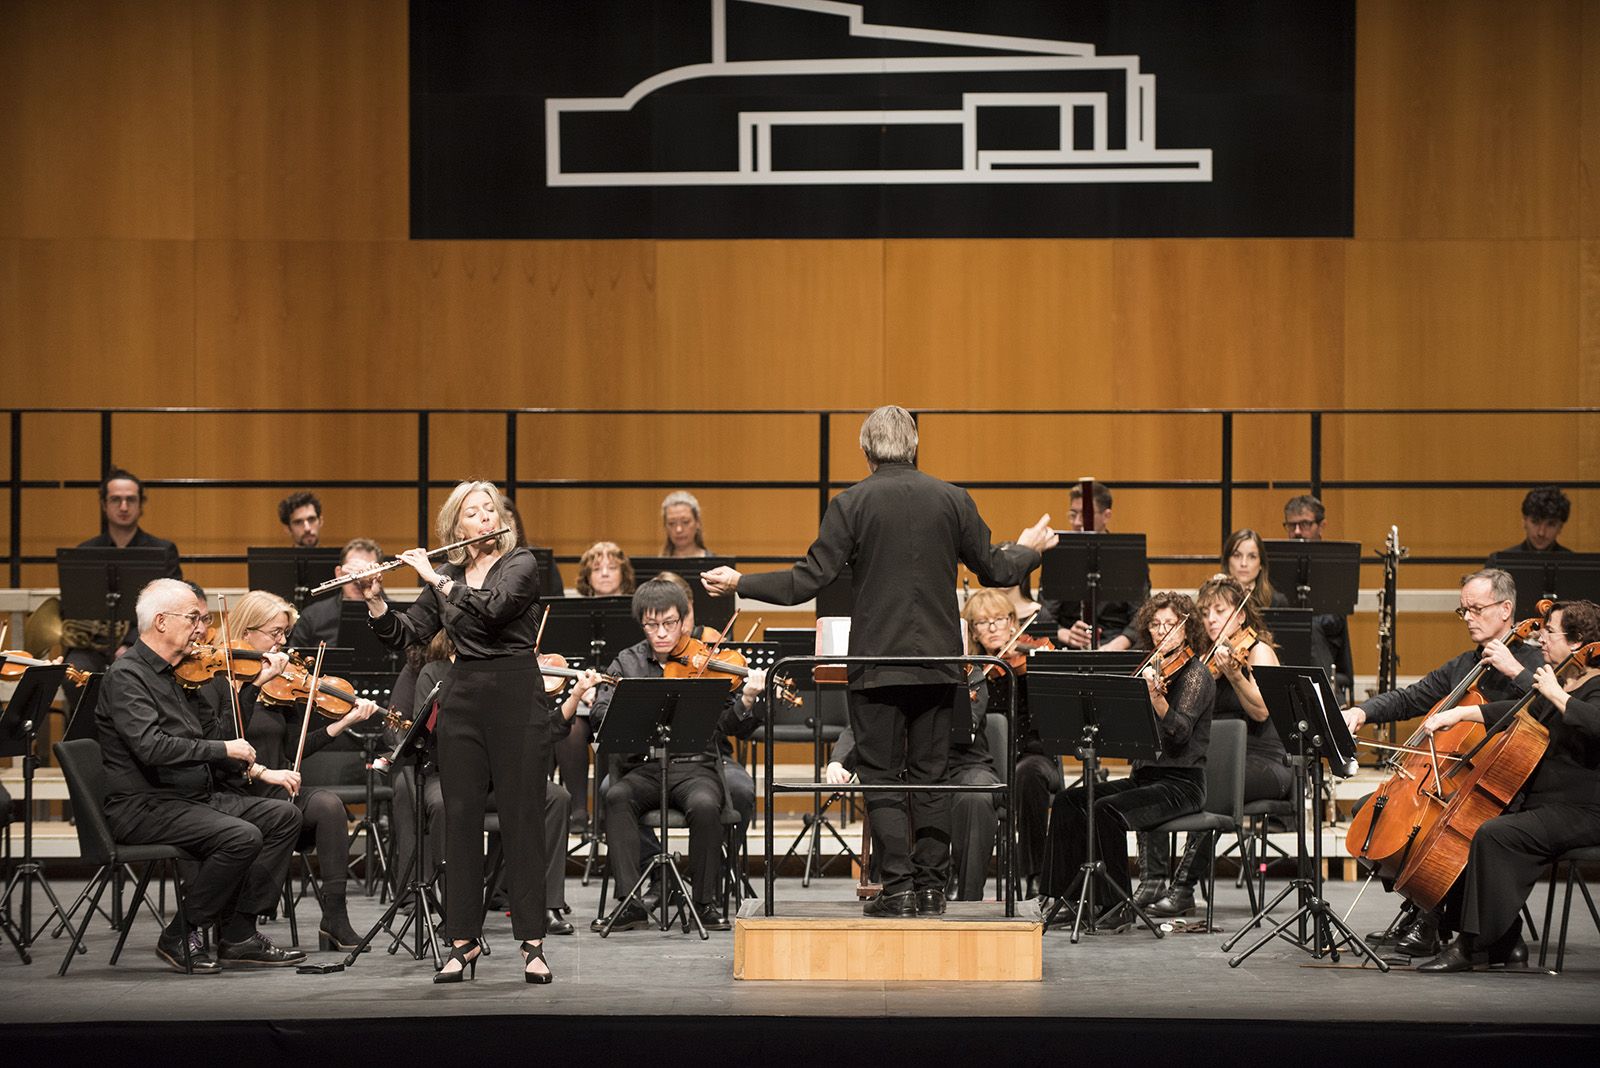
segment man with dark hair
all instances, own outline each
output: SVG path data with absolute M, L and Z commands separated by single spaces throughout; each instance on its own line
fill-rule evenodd
M 308 491 L 298 491 L 279 501 L 278 518 L 289 534 L 293 547 L 314 548 L 319 544 L 320 534 L 323 519 L 320 498 Z
M 1350 701 L 1353 684 L 1353 670 L 1346 617 L 1325 613 L 1313 615 L 1311 622 L 1311 652 L 1313 662 L 1328 674 L 1336 692 L 1345 701 Z M 1308 493 L 1290 498 L 1284 505 L 1283 527 L 1287 535 L 1293 540 L 1322 541 L 1326 522 L 1326 508 L 1318 498 Z
M 911 413 L 892 404 L 873 411 L 862 424 L 859 441 L 871 473 L 832 499 L 806 557 L 790 570 L 746 576 L 728 566 L 701 573 L 702 582 L 714 596 L 740 591 L 747 597 L 785 606 L 810 600 L 851 564 L 854 605 L 848 655 L 866 657 L 959 657 L 963 652 L 956 594 L 958 562 L 966 565 L 984 586 L 1003 587 L 1019 584 L 1040 562 L 1040 552 L 1057 542 L 1046 514 L 1011 545 L 991 546 L 989 529 L 968 492 L 917 470 L 918 430 Z M 959 664 L 851 665 L 847 674 L 850 722 L 857 742 L 857 772 L 863 784 L 933 785 L 946 778 L 953 716 L 969 716 Z M 943 913 L 950 860 L 951 808 L 948 794 L 873 792 L 867 795 L 874 849 L 879 859 L 884 890 L 864 906 L 866 915 L 885 917 Z
M 730 925 L 717 906 L 724 789 L 718 765 L 706 760 L 720 761 L 733 753 L 726 736 L 749 737 L 758 723 L 751 709 L 765 686 L 765 672 L 753 669 L 740 689 L 731 693 L 706 755 L 672 756 L 667 763 L 667 787 L 670 803 L 686 817 L 690 830 L 689 861 L 693 906 L 706 930 L 728 930 Z M 640 878 L 642 845 L 639 818 L 659 805 L 662 769 L 659 761 L 641 753 L 620 758 L 615 777 L 604 793 L 608 860 L 614 880 L 614 895 L 620 904 Z M 644 640 L 620 652 L 605 672 L 615 678 L 662 678 L 666 660 L 686 632 L 691 607 L 681 586 L 659 576 L 640 585 L 633 595 L 632 613 L 644 632 Z M 615 689 L 601 682 L 588 718 L 596 735 L 604 738 L 604 721 Z M 636 901 L 617 914 L 612 931 L 648 927 L 649 915 Z M 581 691 L 595 685 L 591 676 L 580 679 L 571 698 L 582 699 Z
M 1522 543 L 1500 551 L 1507 552 L 1571 552 L 1569 548 L 1559 543 L 1558 537 L 1570 517 L 1571 501 L 1556 485 L 1545 485 L 1529 490 L 1520 506 L 1525 537 Z
M 341 610 L 343 602 L 365 602 L 355 583 L 347 583 L 341 590 L 341 596 L 328 595 L 309 602 L 302 611 L 289 638 L 289 646 L 298 649 L 314 649 L 318 642 L 337 643 Z M 342 549 L 340 563 L 335 569 L 335 577 L 365 570 L 377 564 L 381 559 L 381 548 L 371 539 L 359 537 L 349 540 Z M 374 576 L 371 581 L 377 584 L 378 592 L 382 594 L 382 576 Z
M 1114 651 L 1132 648 L 1137 637 L 1131 623 L 1139 605 L 1126 601 L 1101 601 L 1097 607 L 1096 626 L 1099 632 L 1098 649 Z M 1046 601 L 1041 599 L 1041 603 L 1058 624 L 1057 638 L 1066 649 L 1088 649 L 1092 646 L 1090 628 L 1086 619 L 1089 607 L 1087 602 Z M 1113 495 L 1109 488 L 1096 480 L 1092 490 L 1095 533 L 1109 533 L 1112 515 Z M 1069 492 L 1068 517 L 1071 531 L 1082 532 L 1086 529 L 1082 484 L 1074 484 Z

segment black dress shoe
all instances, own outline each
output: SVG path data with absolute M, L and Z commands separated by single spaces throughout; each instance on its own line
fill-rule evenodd
M 1438 920 L 1430 913 L 1421 913 L 1411 925 L 1394 943 L 1395 952 L 1412 957 L 1426 957 L 1439 953 L 1441 942 L 1439 937 Z
M 863 908 L 864 915 L 869 917 L 892 918 L 914 917 L 917 912 L 917 894 L 911 890 L 891 894 L 881 892 L 866 902 Z
M 610 929 L 611 931 L 641 929 L 648 928 L 651 924 L 650 915 L 636 901 L 625 906 L 616 914 L 616 918 Z M 592 922 L 591 930 L 597 933 L 604 931 L 606 919 L 602 917 Z
M 199 929 L 188 931 L 190 970 L 194 974 L 220 974 L 221 968 L 206 946 Z M 184 935 L 170 934 L 164 930 L 156 945 L 156 954 L 178 972 L 185 972 L 184 955 Z
M 946 894 L 938 889 L 924 889 L 916 893 L 916 912 L 920 915 L 943 915 L 946 910 Z
M 1453 973 L 1471 971 L 1474 966 L 1470 957 L 1463 949 L 1459 940 L 1447 947 L 1435 957 L 1417 966 L 1415 970 L 1422 973 Z
M 274 967 L 295 965 L 304 961 L 306 954 L 302 951 L 278 947 L 259 931 L 240 942 L 221 941 L 218 954 L 221 961 L 228 966 L 241 965 Z
M 731 929 L 731 925 L 714 903 L 695 903 L 694 909 L 700 921 L 701 926 L 708 931 L 727 931 Z
M 1528 947 L 1518 931 L 1511 936 L 1496 944 L 1473 950 L 1470 958 L 1473 966 L 1484 965 L 1492 968 L 1497 967 L 1515 969 L 1526 967 L 1529 957 Z
M 547 935 L 571 935 L 575 933 L 576 928 L 564 915 L 559 909 L 548 909 Z

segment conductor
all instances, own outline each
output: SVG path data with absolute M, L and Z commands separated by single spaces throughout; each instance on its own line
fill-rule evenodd
M 847 564 L 852 565 L 854 602 L 849 651 L 850 656 L 960 656 L 963 648 L 956 595 L 958 559 L 987 587 L 1018 585 L 1041 562 L 1041 552 L 1058 541 L 1046 514 L 1012 544 L 991 546 L 990 531 L 967 492 L 916 469 L 918 430 L 908 410 L 884 405 L 865 418 L 859 438 L 871 474 L 830 501 L 816 539 L 805 558 L 788 571 L 746 575 L 725 566 L 701 573 L 702 583 L 715 596 L 739 590 L 747 597 L 783 605 L 801 604 L 835 579 Z M 967 697 L 957 665 L 851 665 L 848 675 L 848 712 L 857 743 L 857 770 L 862 783 L 938 784 L 945 778 L 954 708 Z M 950 804 L 948 795 L 872 793 L 867 796 L 874 847 L 881 864 L 882 891 L 864 905 L 867 916 L 894 917 L 944 913 L 950 858 Z

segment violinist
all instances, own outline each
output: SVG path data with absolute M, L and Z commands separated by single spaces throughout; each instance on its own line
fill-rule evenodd
M 1122 601 L 1102 601 L 1098 607 L 1095 624 L 1099 632 L 1099 650 L 1112 651 L 1133 648 L 1138 638 L 1131 624 L 1137 608 L 1133 603 Z M 1088 649 L 1092 646 L 1090 626 L 1085 618 L 1088 611 L 1088 602 L 1050 602 L 1045 603 L 1045 611 L 1060 624 L 1056 637 L 1066 649 Z M 1114 499 L 1108 487 L 1096 480 L 1092 490 L 1092 532 L 1109 533 Z M 1069 493 L 1068 516 L 1071 530 L 1079 533 L 1091 528 L 1085 514 L 1082 486 L 1074 483 Z
M 1554 669 L 1576 650 L 1600 640 L 1600 607 L 1588 601 L 1556 602 L 1541 633 L 1543 661 L 1532 677 L 1538 694 L 1526 711 L 1550 732 L 1546 751 L 1509 812 L 1485 821 L 1471 839 L 1465 870 L 1444 905 L 1451 912 L 1459 899 L 1459 938 L 1433 959 L 1418 966 L 1419 972 L 1440 973 L 1467 971 L 1480 964 L 1520 966 L 1527 960 L 1527 948 L 1521 937 L 1519 913 L 1531 889 L 1554 858 L 1571 849 L 1600 844 L 1600 664 L 1577 663 L 1560 677 Z M 1495 725 L 1512 705 L 1508 701 L 1444 710 L 1428 718 L 1423 727 L 1431 732 L 1467 719 Z
M 705 545 L 699 502 L 695 496 L 687 491 L 680 490 L 669 494 L 663 501 L 661 507 L 664 538 L 661 555 L 667 557 L 706 557 L 712 555 Z
M 424 585 L 420 596 L 406 611 L 392 610 L 372 581 L 358 581 L 376 635 L 393 649 L 429 639 L 444 629 L 458 652 L 442 691 L 437 729 L 438 767 L 446 815 L 446 930 L 453 943 L 450 954 L 433 981 L 456 984 L 471 976 L 483 951 L 483 821 L 491 781 L 495 786 L 504 839 L 513 932 L 519 940 L 525 982 L 545 985 L 554 979 L 546 961 L 545 846 L 540 832 L 550 760 L 547 706 L 535 651 L 540 581 L 538 560 L 502 519 L 499 489 L 484 481 L 463 481 L 451 491 L 436 517 L 436 537 L 450 547 L 447 562 L 436 571 L 426 550 L 417 547 L 400 555 Z
M 1512 635 L 1516 590 L 1514 579 L 1502 569 L 1484 569 L 1462 577 L 1456 614 L 1463 620 L 1475 647 L 1451 659 L 1408 687 L 1371 698 L 1342 712 L 1352 733 L 1364 725 L 1389 723 L 1427 714 L 1443 698 L 1450 694 L 1481 662 L 1493 668 L 1478 681 L 1477 688 L 1488 702 L 1516 698 L 1533 689 L 1534 671 L 1544 660 L 1537 643 L 1521 642 L 1509 647 L 1506 640 Z M 1437 951 L 1439 944 L 1438 915 L 1414 909 L 1407 903 L 1405 920 L 1390 934 L 1399 952 L 1415 956 L 1425 956 Z M 1365 797 L 1356 803 L 1356 812 L 1367 802 Z M 1368 941 L 1389 941 L 1382 936 Z
M 353 583 L 344 585 L 339 596 L 323 596 L 309 602 L 295 623 L 286 645 L 297 650 L 314 650 L 319 642 L 337 644 L 343 603 L 360 603 L 363 599 L 361 591 Z M 382 552 L 378 543 L 371 539 L 357 536 L 342 547 L 339 563 L 334 570 L 335 577 L 341 577 L 373 567 L 381 560 Z M 369 580 L 382 592 L 381 575 Z
M 667 790 L 672 806 L 683 813 L 690 825 L 689 861 L 693 906 L 705 930 L 728 930 L 730 925 L 717 906 L 724 789 L 720 770 L 699 756 L 674 756 L 667 762 Z M 641 753 L 622 758 L 601 802 L 605 808 L 608 862 L 614 877 L 614 892 L 620 904 L 640 878 L 642 845 L 638 818 L 659 805 L 662 769 L 660 762 Z M 619 653 L 605 673 L 614 678 L 661 678 L 666 674 L 664 666 L 688 636 L 690 607 L 681 587 L 659 576 L 639 585 L 632 598 L 633 615 L 643 630 L 643 640 Z M 739 690 L 731 693 L 707 755 L 725 763 L 732 755 L 727 736 L 749 737 L 758 723 L 751 709 L 765 687 L 765 672 L 752 669 Z M 589 719 L 597 735 L 603 736 L 604 721 L 614 690 L 590 670 L 576 680 L 564 703 L 563 712 L 596 691 Z M 648 927 L 650 918 L 643 906 L 632 901 L 616 915 L 611 931 Z
M 253 745 L 202 714 L 201 706 L 180 687 L 173 671 L 210 623 L 206 605 L 188 584 L 174 579 L 157 579 L 141 590 L 136 605 L 138 639 L 106 672 L 95 714 L 106 779 L 105 814 L 117 842 L 179 846 L 201 860 L 186 888 L 187 932 L 173 919 L 157 941 L 156 954 L 177 970 L 183 970 L 186 941 L 194 972 L 215 973 L 223 966 L 288 966 L 304 959 L 304 953 L 275 946 L 255 925 L 255 917 L 275 909 L 300 826 L 300 814 L 290 801 L 247 794 L 222 785 L 259 769 Z M 216 958 L 211 955 L 204 933 L 211 924 L 221 925 Z
M 305 788 L 299 772 L 292 770 L 305 712 L 304 698 L 270 699 L 266 696 L 279 688 L 268 685 L 288 666 L 288 658 L 280 650 L 295 620 L 295 609 L 287 602 L 268 591 L 250 591 L 230 607 L 229 632 L 236 643 L 262 655 L 262 668 L 254 678 L 238 685 L 237 696 L 247 739 L 256 751 L 257 772 L 248 785 L 248 792 L 259 797 L 288 798 L 301 812 L 301 830 L 295 848 L 315 847 L 321 879 L 320 949 L 349 951 L 361 941 L 347 917 L 346 891 L 350 858 L 348 833 L 350 816 L 342 800 L 330 789 Z M 361 699 L 335 720 L 319 715 L 305 733 L 304 756 L 317 752 L 350 727 L 370 719 L 379 708 L 373 701 Z M 227 675 L 221 672 L 200 688 L 199 697 L 225 725 L 232 717 Z
M 1279 660 L 1253 599 L 1235 579 L 1218 574 L 1201 586 L 1195 603 L 1204 620 L 1208 646 L 1201 659 L 1208 659 L 1218 682 L 1213 719 L 1241 719 L 1246 723 L 1245 801 L 1286 799 L 1294 783 L 1285 747 L 1269 717 L 1268 710 L 1252 672 L 1252 667 L 1279 665 Z M 1216 832 L 1190 833 L 1166 895 L 1150 906 L 1150 915 L 1163 917 L 1187 915 L 1195 909 L 1195 889 L 1202 859 L 1209 855 Z
M 1143 604 L 1134 622 L 1141 636 L 1141 646 L 1157 653 L 1144 677 L 1160 726 L 1162 753 L 1156 761 L 1135 761 L 1131 776 L 1096 786 L 1097 856 L 1105 861 L 1107 872 L 1138 905 L 1148 905 L 1160 899 L 1167 863 L 1166 836 L 1144 833 L 1144 829 L 1202 809 L 1205 801 L 1205 762 L 1217 685 L 1204 662 L 1192 650 L 1207 648 L 1205 629 L 1190 597 L 1176 592 L 1157 592 Z M 1045 893 L 1054 896 L 1066 895 L 1083 862 L 1087 819 L 1085 787 L 1078 785 L 1061 793 L 1054 802 L 1050 827 L 1050 862 Z M 1117 902 L 1097 919 L 1096 929 L 1103 933 L 1119 933 L 1130 925 L 1134 916 L 1125 903 Z M 1140 886 L 1133 892 L 1128 876 L 1127 831 L 1137 831 Z M 1174 671 L 1162 670 L 1167 657 L 1183 665 Z
M 1237 582 L 1242 589 L 1251 590 L 1251 598 L 1257 609 L 1289 606 L 1289 600 L 1285 594 L 1273 588 L 1268 577 L 1268 564 L 1261 536 L 1251 529 L 1243 528 L 1231 533 L 1224 541 L 1220 557 L 1223 571 Z

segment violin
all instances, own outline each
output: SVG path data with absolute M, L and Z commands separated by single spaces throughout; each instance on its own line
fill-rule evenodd
M 32 657 L 26 650 L 6 650 L 0 653 L 0 681 L 11 682 L 18 681 L 29 667 L 54 666 L 54 662 Z M 66 671 L 67 679 L 74 685 L 81 686 L 88 680 L 90 672 L 67 665 Z
M 174 672 L 181 685 L 192 688 L 202 685 L 220 673 L 228 673 L 230 658 L 232 663 L 231 676 L 236 679 L 247 680 L 255 678 L 264 666 L 266 654 L 255 649 L 243 640 L 234 641 L 228 649 L 219 644 L 196 643 L 175 668 Z
M 669 654 L 663 669 L 666 678 L 697 678 L 711 676 L 727 676 L 730 680 L 732 688 L 738 688 L 751 672 L 744 657 L 738 650 L 714 650 L 704 642 L 685 634 Z M 794 707 L 802 703 L 792 681 L 786 678 L 773 681 L 768 691 L 777 699 Z
M 1220 678 L 1221 668 L 1215 659 L 1224 649 L 1248 671 L 1247 654 L 1260 640 L 1255 629 L 1247 626 L 1241 628 L 1229 637 L 1217 640 L 1207 653 L 1204 661 L 1213 678 Z
M 1154 684 L 1156 692 L 1164 695 L 1171 679 L 1194 658 L 1195 654 L 1189 643 L 1185 642 L 1176 650 L 1166 654 L 1154 653 L 1138 673 Z
M 584 675 L 584 671 L 572 668 L 560 653 L 541 654 L 537 655 L 547 696 L 553 697 L 560 694 L 570 682 Z M 599 674 L 599 681 L 615 686 L 620 680 L 616 677 L 604 674 Z

